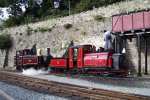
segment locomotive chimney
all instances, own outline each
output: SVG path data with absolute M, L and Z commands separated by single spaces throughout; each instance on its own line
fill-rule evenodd
M 47 55 L 50 55 L 50 48 L 47 48 Z

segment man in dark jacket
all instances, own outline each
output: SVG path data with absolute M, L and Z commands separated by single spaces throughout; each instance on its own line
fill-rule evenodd
M 31 51 L 32 55 L 36 55 L 37 54 L 36 45 L 37 44 L 34 44 L 31 49 Z

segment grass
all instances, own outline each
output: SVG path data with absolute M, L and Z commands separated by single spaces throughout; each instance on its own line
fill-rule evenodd
M 33 29 L 29 26 L 27 26 L 27 34 L 29 37 L 32 33 Z
M 43 27 L 44 28 L 40 28 L 39 27 L 38 32 L 43 32 L 52 31 L 52 29 L 51 28 Z
M 27 30 L 25 31 L 27 31 L 27 35 L 29 36 L 33 33 L 32 32 L 36 33 L 39 32 L 45 33 L 43 32 L 51 32 L 52 30 L 52 28 L 44 27 L 40 27 L 36 29 L 33 29 L 29 26 L 27 26 Z
M 99 22 L 106 20 L 104 19 L 106 18 L 101 15 L 96 15 L 95 17 L 94 15 L 94 20 L 95 20 Z

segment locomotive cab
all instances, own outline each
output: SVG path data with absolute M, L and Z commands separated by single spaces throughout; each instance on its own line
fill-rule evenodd
M 69 68 L 71 69 L 76 68 L 80 68 L 78 69 L 82 68 L 83 64 L 83 60 L 85 52 L 86 53 L 91 53 L 96 51 L 96 47 L 91 45 L 79 45 L 77 46 L 73 46 L 69 48 Z
M 18 71 L 22 71 L 24 69 L 30 68 L 32 67 L 36 69 L 43 68 L 47 69 L 48 63 L 52 57 L 50 54 L 50 50 L 49 48 L 45 49 L 47 50 L 46 55 L 38 55 L 38 52 L 37 54 L 36 50 L 31 49 L 27 49 L 16 51 L 16 55 L 14 59 L 15 64 L 16 68 Z

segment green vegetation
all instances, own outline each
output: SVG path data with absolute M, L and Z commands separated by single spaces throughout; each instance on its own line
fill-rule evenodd
M 105 19 L 106 18 L 101 15 L 97 15 L 95 16 L 94 17 L 95 20 L 101 22 L 99 21 L 104 21 Z
M 33 29 L 31 27 L 27 26 L 27 34 L 29 37 L 32 33 Z
M 54 8 L 53 0 L 43 0 L 43 2 L 41 6 L 36 5 L 33 1 L 35 0 L 29 0 L 29 6 L 24 14 L 20 15 L 16 17 L 11 17 L 10 19 L 5 22 L 5 27 L 9 27 L 17 25 L 26 24 L 31 22 L 35 22 L 52 18 L 60 17 L 69 15 L 69 1 L 70 1 L 70 14 L 81 13 L 79 12 L 90 10 L 94 8 L 100 7 L 102 6 L 106 6 L 117 2 L 124 1 L 126 0 L 123 0 L 61 0 L 60 5 L 61 6 L 57 9 Z M 16 14 L 17 12 L 21 13 L 19 11 L 15 11 L 19 8 L 18 7 L 14 5 L 13 7 L 12 5 L 12 15 L 16 16 L 18 14 Z M 8 4 L 10 3 L 14 3 L 15 0 L 2 0 L 0 3 L 1 5 L 1 2 L 8 2 Z
M 27 30 L 26 31 L 28 36 L 32 35 L 33 32 L 36 32 L 34 33 L 39 32 L 43 32 L 41 33 L 47 32 L 51 32 L 52 30 L 52 28 L 44 27 L 40 27 L 36 29 L 34 29 L 29 26 L 27 26 Z
M 11 39 L 10 35 L 6 34 L 1 34 L 0 37 L 0 49 L 4 50 L 7 49 L 11 48 L 12 46 L 12 37 Z
M 3 23 L 4 27 L 5 27 L 20 26 L 18 25 L 24 24 L 30 22 L 28 21 L 32 22 L 32 19 L 28 17 L 20 16 L 19 16 L 15 17 L 17 16 L 13 17 L 13 16 L 8 19 L 9 20 L 4 21 L 4 25 Z
M 81 34 L 82 36 L 86 36 L 87 34 L 87 33 L 82 31 Z
M 41 28 L 39 28 L 38 31 L 43 33 L 44 32 L 50 31 L 49 32 L 53 30 L 51 28 L 43 27 Z
M 66 29 L 70 29 L 72 26 L 73 25 L 68 23 L 64 25 L 65 30 Z
M 55 48 L 52 49 L 52 52 L 55 53 L 59 50 L 55 47 Z
M 8 6 L 16 1 L 17 0 L 0 0 L 0 7 L 4 7 Z

